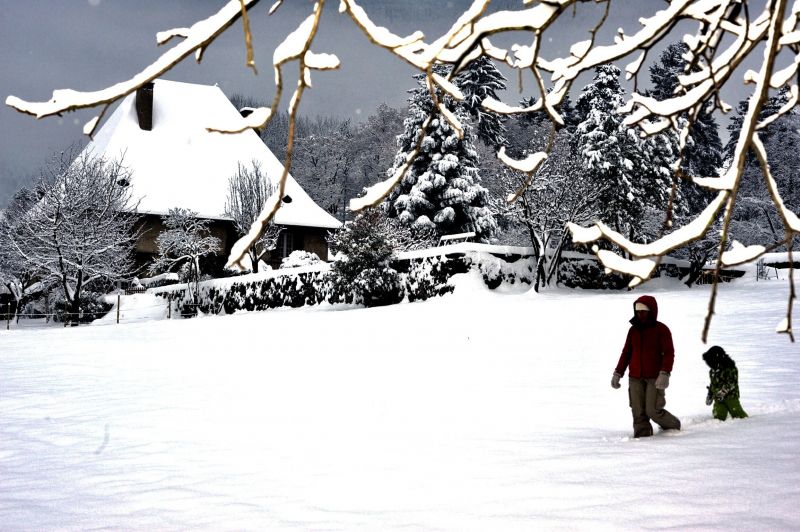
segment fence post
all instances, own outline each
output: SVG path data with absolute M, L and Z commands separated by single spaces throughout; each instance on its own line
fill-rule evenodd
M 120 302 L 121 298 L 120 293 L 121 291 L 120 286 L 120 282 L 118 279 L 117 284 L 117 300 L 116 319 L 116 323 L 119 324 L 120 316 Z
M 167 298 L 168 312 L 168 319 L 171 319 L 171 300 L 168 296 Z

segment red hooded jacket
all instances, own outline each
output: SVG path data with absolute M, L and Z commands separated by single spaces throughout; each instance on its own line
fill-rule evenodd
M 628 333 L 625 344 L 615 371 L 624 376 L 625 369 L 629 368 L 630 376 L 636 378 L 656 378 L 660 371 L 671 372 L 674 361 L 674 348 L 671 333 L 668 327 L 662 323 L 657 321 L 658 307 L 655 298 L 651 296 L 645 295 L 638 298 L 634 304 L 641 303 L 647 306 L 650 310 L 647 323 L 641 323 L 635 315 L 630 321 L 632 325 Z

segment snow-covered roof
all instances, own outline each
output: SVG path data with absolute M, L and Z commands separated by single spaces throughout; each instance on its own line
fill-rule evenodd
M 170 208 L 179 207 L 195 210 L 201 217 L 223 219 L 229 178 L 237 172 L 239 163 L 251 169 L 253 160 L 259 164 L 262 172 L 276 184 L 282 172 L 282 164 L 252 129 L 239 134 L 226 134 L 207 131 L 207 127 L 223 127 L 242 118 L 219 87 L 162 80 L 155 80 L 153 91 L 152 131 L 140 129 L 135 106 L 136 93 L 128 95 L 101 128 L 85 149 L 96 155 L 111 159 L 123 158 L 124 165 L 132 171 L 132 199 L 140 200 L 138 213 L 166 214 Z M 274 218 L 276 224 L 330 228 L 339 228 L 340 222 L 316 204 L 290 174 L 284 191 L 293 201 L 284 203 Z

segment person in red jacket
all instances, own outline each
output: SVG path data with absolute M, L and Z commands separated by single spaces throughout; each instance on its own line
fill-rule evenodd
M 614 389 L 620 388 L 620 380 L 628 367 L 629 373 L 629 398 L 632 411 L 634 434 L 634 438 L 653 436 L 653 430 L 650 420 L 654 421 L 663 429 L 671 429 L 680 430 L 681 421 L 664 408 L 666 404 L 665 390 L 668 386 L 674 360 L 674 350 L 671 332 L 666 325 L 658 321 L 658 307 L 654 297 L 645 295 L 638 298 L 634 304 L 634 316 L 630 321 L 631 325 L 620 357 L 612 378 L 611 384 Z

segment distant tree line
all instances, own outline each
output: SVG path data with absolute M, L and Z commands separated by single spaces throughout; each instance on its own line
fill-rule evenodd
M 417 150 L 415 161 L 382 205 L 383 214 L 395 223 L 378 225 L 385 230 L 410 232 L 405 241 L 413 247 L 414 233 L 425 229 L 428 238 L 471 229 L 481 241 L 533 246 L 537 261 L 537 286 L 550 284 L 556 277 L 563 250 L 576 249 L 565 226 L 569 222 L 586 225 L 602 219 L 627 238 L 647 244 L 696 217 L 713 197 L 691 181 L 692 177 L 716 177 L 729 164 L 748 102 L 742 101 L 728 127 L 731 140 L 723 147 L 710 100 L 696 116 L 679 118 L 692 123 L 682 149 L 673 129 L 646 137 L 638 127 L 627 126 L 618 110 L 628 96 L 620 81 L 621 70 L 611 64 L 596 67 L 594 79 L 558 108 L 566 123 L 555 130 L 545 112 L 502 116 L 480 106 L 486 97 L 496 98 L 506 89 L 506 80 L 489 58 L 481 57 L 465 67 L 453 81 L 465 96 L 459 102 L 440 90 L 437 96 L 463 125 L 462 137 L 433 107 L 423 75 L 416 76 L 417 86 L 410 88 L 407 108 L 395 109 L 383 104 L 361 124 L 348 119 L 318 116 L 298 118 L 292 174 L 324 209 L 343 220 L 352 218 L 346 207 L 347 198 L 401 170 L 410 152 Z M 741 193 L 731 225 L 731 239 L 746 245 L 767 240 L 779 242 L 785 231 L 773 210 L 754 155 L 749 156 Z M 794 109 L 767 126 L 763 140 L 771 159 L 780 163 L 774 177 L 788 207 L 796 211 L 800 205 L 796 170 L 800 156 L 800 117 Z M 671 98 L 686 67 L 686 44 L 678 43 L 668 46 L 650 69 L 650 97 L 660 100 Z M 692 284 L 719 244 L 719 218 L 709 233 L 672 253 L 692 264 L 687 283 Z M 496 155 L 498 148 L 519 159 L 544 150 L 551 143 L 549 156 L 533 178 L 507 167 Z M 279 159 L 285 154 L 289 118 L 287 114 L 277 116 L 259 134 Z M 770 98 L 761 115 L 771 116 L 791 97 L 785 90 Z M 234 96 L 236 106 L 258 106 L 257 102 Z M 506 197 L 524 189 L 515 202 L 507 202 Z M 521 100 L 521 106 L 533 105 L 535 97 Z M 437 67 L 439 75 L 446 76 L 449 68 Z M 432 112 L 433 119 L 423 129 L 423 123 Z

